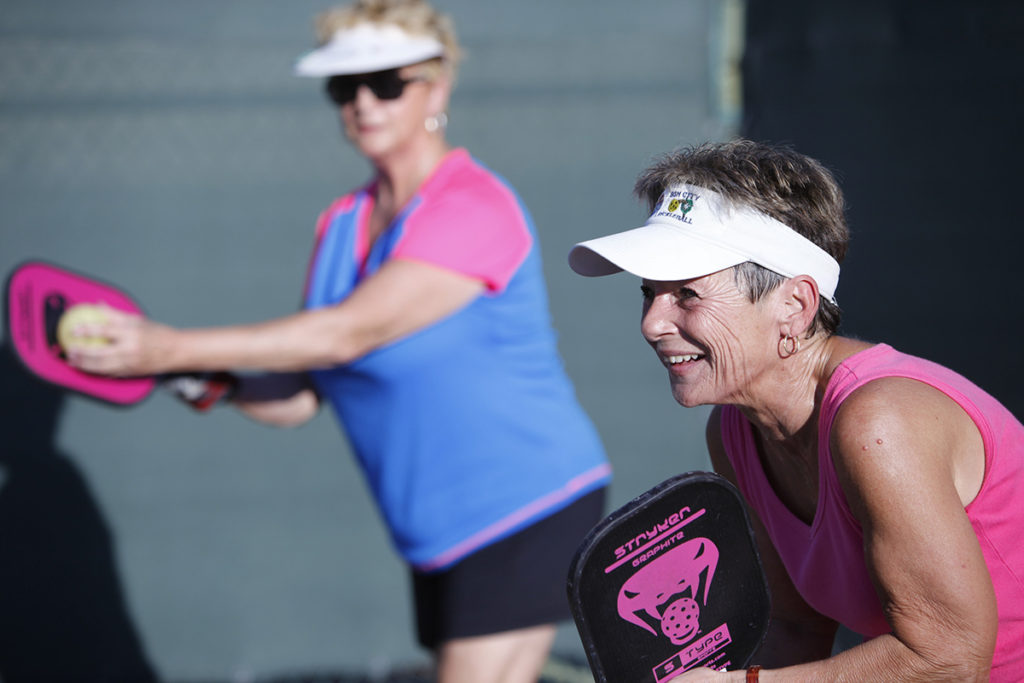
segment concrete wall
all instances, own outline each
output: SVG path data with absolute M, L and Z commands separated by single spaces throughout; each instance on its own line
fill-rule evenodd
M 298 431 L 274 431 L 223 410 L 199 417 L 161 393 L 126 411 L 44 390 L 5 361 L 0 372 L 5 457 L 0 462 L 0 644 L 0 679 L 21 665 L 98 679 L 114 672 L 152 673 L 161 680 L 244 680 L 300 672 L 381 670 L 426 659 L 413 642 L 405 570 L 392 551 L 338 426 L 326 413 Z M 292 61 L 311 46 L 311 16 L 329 4 L 310 0 L 89 0 L 4 0 L 0 26 L 0 273 L 29 258 L 44 258 L 130 289 L 154 319 L 185 326 L 254 321 L 296 310 L 316 214 L 333 198 L 368 177 L 368 167 L 348 149 L 317 82 L 292 77 Z M 440 0 L 439 6 L 455 15 L 468 54 L 451 108 L 449 136 L 515 184 L 536 218 L 564 360 L 618 470 L 611 504 L 617 506 L 673 473 L 707 467 L 702 438 L 703 410 L 683 411 L 672 403 L 662 371 L 638 335 L 638 284 L 627 276 L 588 282 L 569 273 L 564 256 L 578 240 L 638 224 L 646 212 L 630 195 L 634 176 L 654 155 L 675 146 L 728 135 L 729 116 L 714 86 L 722 49 L 721 4 L 710 0 L 613 2 L 525 0 L 509 3 Z M 578 655 L 576 633 L 568 626 L 558 640 L 558 652 Z

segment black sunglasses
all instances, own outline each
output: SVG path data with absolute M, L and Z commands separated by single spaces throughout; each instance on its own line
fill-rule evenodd
M 326 92 L 331 101 L 340 106 L 350 103 L 355 100 L 358 90 L 361 85 L 367 86 L 378 100 L 393 100 L 399 98 L 403 93 L 406 85 L 413 82 L 427 80 L 422 77 L 403 78 L 399 75 L 398 68 L 370 73 L 349 75 L 337 75 L 328 78 L 325 85 Z

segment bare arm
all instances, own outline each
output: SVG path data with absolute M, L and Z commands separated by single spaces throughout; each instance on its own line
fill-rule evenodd
M 80 328 L 77 333 L 107 337 L 109 345 L 75 349 L 68 360 L 85 371 L 118 376 L 145 375 L 171 372 L 246 368 L 280 372 L 292 372 L 333 366 L 356 359 L 374 349 L 430 325 L 466 305 L 483 291 L 483 282 L 421 261 L 391 260 L 358 287 L 346 299 L 335 306 L 303 312 L 257 324 L 199 329 L 176 329 L 137 317 L 111 312 L 109 323 Z
M 850 506 L 863 528 L 865 557 L 892 631 L 832 657 L 785 668 L 762 670 L 760 680 L 813 681 L 987 681 L 998 623 L 993 587 L 977 540 L 963 507 L 974 494 L 971 475 L 983 455 L 980 438 L 972 422 L 955 403 L 927 385 L 907 379 L 890 378 L 870 383 L 853 394 L 840 409 L 832 434 L 833 459 Z M 741 672 L 700 674 L 680 680 L 743 680 Z M 775 655 L 764 649 L 763 662 Z
M 977 470 L 984 462 L 983 445 L 975 425 L 953 401 L 928 385 L 908 379 L 891 378 L 874 381 L 854 393 L 841 407 L 831 436 L 835 466 L 851 509 L 863 528 L 866 560 L 893 632 L 836 657 L 859 671 L 901 675 L 903 680 L 928 680 L 987 681 L 998 623 L 994 591 L 977 539 L 963 506 L 976 492 L 963 473 Z
M 963 508 L 976 492 L 978 461 L 983 459 L 982 445 L 975 426 L 956 404 L 929 386 L 911 380 L 891 378 L 870 383 L 853 394 L 841 408 L 832 433 L 832 454 L 849 506 L 863 527 L 865 558 L 893 631 L 837 655 L 783 668 L 763 669 L 759 680 L 812 681 L 987 681 L 997 627 L 997 614 L 993 588 L 974 532 Z M 772 592 L 773 619 L 768 641 L 755 660 L 768 668 L 790 657 L 783 649 L 805 642 L 801 624 L 812 624 L 800 617 L 772 566 L 777 558 L 761 546 Z M 714 466 L 729 479 L 736 477 L 720 445 L 717 408 L 709 423 L 708 438 Z M 743 673 L 687 672 L 679 681 L 743 681 Z

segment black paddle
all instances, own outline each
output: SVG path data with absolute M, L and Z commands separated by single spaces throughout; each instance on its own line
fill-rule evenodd
M 723 670 L 744 668 L 765 639 L 771 602 L 744 502 L 735 487 L 715 473 L 691 472 L 669 479 L 612 513 L 589 533 L 580 546 L 569 570 L 568 587 L 569 603 L 597 683 L 661 683 L 699 665 Z

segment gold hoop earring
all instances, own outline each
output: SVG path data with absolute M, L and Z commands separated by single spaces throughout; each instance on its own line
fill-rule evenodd
M 788 334 L 781 339 L 780 338 L 779 347 L 780 357 L 787 358 L 792 356 L 799 352 L 800 348 L 800 339 L 794 336 Z

